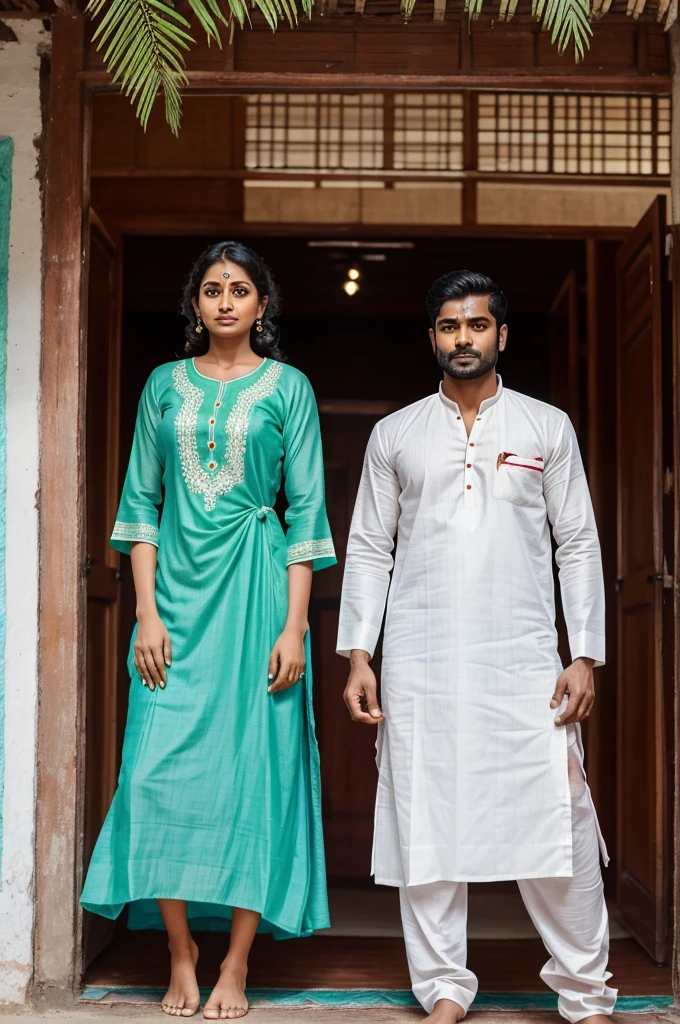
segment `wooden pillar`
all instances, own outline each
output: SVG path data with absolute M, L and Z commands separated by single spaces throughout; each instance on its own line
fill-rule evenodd
M 83 213 L 86 205 L 85 114 L 83 88 L 76 74 L 82 69 L 84 18 L 58 15 L 53 18 L 49 113 L 50 117 L 45 199 L 44 327 L 41 400 L 42 432 L 40 503 L 40 603 L 38 763 L 36 835 L 34 973 L 35 995 L 55 1004 L 71 1000 L 79 971 L 80 931 L 78 904 L 81 828 L 78 781 L 82 741 L 80 714 L 84 653 L 84 384 L 83 303 L 86 250 Z

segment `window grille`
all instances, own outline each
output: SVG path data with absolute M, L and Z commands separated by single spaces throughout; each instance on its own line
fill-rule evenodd
M 459 171 L 463 169 L 463 95 L 456 93 L 408 93 L 394 95 L 394 142 L 393 169 L 403 171 L 437 171 L 442 172 Z
M 466 123 L 463 93 L 417 93 L 297 94 L 263 94 L 247 96 L 246 141 L 246 166 L 247 170 L 310 173 L 362 172 L 378 178 L 381 171 L 396 176 L 434 178 L 456 175 L 464 170 L 464 133 L 474 131 L 472 123 Z M 465 168 L 491 174 L 539 174 L 669 176 L 671 124 L 670 101 L 668 96 L 531 93 L 482 93 L 472 100 L 477 102 L 477 165 Z M 468 160 L 475 147 L 469 147 Z
M 254 170 L 332 171 L 381 169 L 383 165 L 383 96 L 379 94 L 261 94 L 247 97 L 246 140 L 246 168 Z
M 512 173 L 548 173 L 586 175 L 670 175 L 670 98 L 663 96 L 599 96 L 572 94 L 486 93 L 479 96 L 478 121 L 478 170 L 485 172 Z

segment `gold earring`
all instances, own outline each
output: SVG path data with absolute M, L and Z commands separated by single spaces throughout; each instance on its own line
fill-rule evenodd
M 197 314 L 197 324 L 195 328 L 195 332 L 199 334 L 202 333 L 203 329 L 204 329 L 202 323 L 200 314 Z
M 256 330 L 258 333 L 262 333 L 264 329 L 263 326 L 262 322 L 262 318 L 257 318 L 256 323 Z

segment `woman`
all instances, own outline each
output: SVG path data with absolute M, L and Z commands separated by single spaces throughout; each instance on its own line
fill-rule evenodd
M 192 1016 L 200 1004 L 195 968 L 199 954 L 188 927 L 216 928 L 230 920 L 231 938 L 219 979 L 204 1009 L 205 1019 L 229 1019 L 247 1014 L 245 987 L 248 955 L 257 929 L 283 937 L 301 936 L 328 925 L 320 804 L 319 762 L 313 724 L 307 615 L 313 570 L 336 562 L 324 505 L 323 467 L 317 409 L 308 380 L 284 362 L 277 341 L 278 295 L 267 266 L 241 243 L 227 242 L 207 248 L 192 270 L 184 294 L 188 358 L 156 368 L 142 393 L 132 453 L 111 544 L 131 556 L 138 615 L 128 666 L 133 679 L 119 785 L 93 855 L 82 897 L 84 908 L 113 919 L 130 903 L 130 927 L 166 927 L 171 957 L 171 980 L 161 1006 L 169 1015 Z M 283 476 L 288 505 L 285 536 L 273 507 Z

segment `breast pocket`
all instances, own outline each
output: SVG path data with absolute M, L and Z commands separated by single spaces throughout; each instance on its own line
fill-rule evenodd
M 542 457 L 528 457 L 508 452 L 501 452 L 498 457 L 492 495 L 498 499 L 507 501 L 520 506 L 529 507 L 536 507 L 544 504 L 543 491 L 543 475 L 544 465 Z

